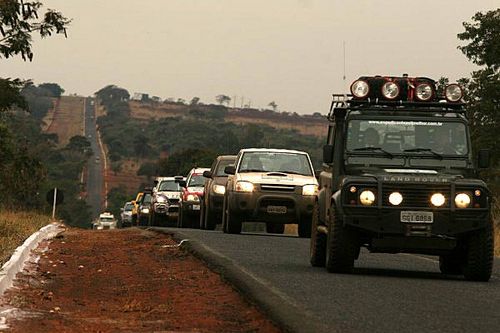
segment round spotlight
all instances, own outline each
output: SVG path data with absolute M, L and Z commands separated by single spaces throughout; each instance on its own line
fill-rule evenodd
M 440 193 L 436 193 L 431 196 L 430 200 L 433 206 L 439 207 L 443 206 L 446 200 L 444 195 Z
M 401 204 L 403 200 L 403 196 L 398 192 L 392 192 L 389 197 L 389 201 L 392 205 L 397 206 Z
M 471 199 L 469 195 L 465 193 L 460 193 L 456 195 L 455 199 L 455 203 L 456 207 L 461 208 L 466 208 L 470 205 L 471 201 Z
M 427 83 L 423 83 L 416 86 L 416 96 L 419 101 L 428 101 L 432 98 L 433 94 L 433 89 L 431 85 Z
M 355 193 L 357 190 L 358 189 L 354 186 L 352 186 L 351 185 L 350 190 L 351 193 Z
M 461 100 L 463 96 L 463 92 L 461 87 L 457 84 L 449 84 L 445 89 L 445 98 L 450 102 L 457 102 Z
M 368 96 L 369 90 L 369 86 L 367 82 L 362 80 L 358 80 L 354 82 L 353 82 L 350 88 L 352 95 L 357 98 L 364 98 Z
M 386 98 L 392 100 L 398 97 L 400 92 L 400 89 L 398 85 L 394 82 L 388 81 L 382 86 L 382 95 Z
M 481 196 L 482 192 L 481 194 L 481 190 L 478 189 L 474 191 L 474 195 L 477 197 Z
M 375 195 L 372 191 L 368 190 L 363 190 L 365 191 L 362 191 L 359 197 L 360 203 L 363 205 L 368 206 L 372 205 L 375 201 Z

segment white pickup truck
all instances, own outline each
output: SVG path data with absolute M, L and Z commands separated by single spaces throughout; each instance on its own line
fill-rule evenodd
M 114 215 L 108 212 L 103 212 L 105 213 L 100 214 L 98 219 L 97 220 L 93 222 L 93 229 L 100 230 L 109 229 L 113 229 L 117 228 L 117 221 L 114 216 Z

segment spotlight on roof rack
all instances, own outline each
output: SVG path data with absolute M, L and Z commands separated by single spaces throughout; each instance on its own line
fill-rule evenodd
M 427 83 L 421 83 L 416 86 L 416 93 L 415 95 L 418 101 L 428 101 L 433 97 L 434 93 L 433 89 L 431 85 Z
M 399 85 L 397 83 L 390 81 L 386 81 L 382 86 L 382 95 L 387 99 L 392 100 L 396 99 L 399 95 L 400 91 Z
M 355 80 L 357 81 L 353 82 L 350 88 L 352 95 L 357 98 L 364 98 L 368 96 L 370 89 L 367 81 L 361 80 Z
M 451 84 L 445 87 L 445 97 L 447 101 L 452 102 L 458 102 L 462 99 L 463 95 L 463 92 L 461 87 L 457 84 Z

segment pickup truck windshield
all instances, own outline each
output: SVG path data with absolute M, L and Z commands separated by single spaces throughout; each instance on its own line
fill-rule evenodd
M 159 186 L 159 191 L 174 191 L 178 192 L 180 191 L 180 187 L 178 183 L 175 182 L 175 180 L 164 180 L 163 182 L 162 180 Z
M 275 152 L 247 152 L 243 155 L 238 172 L 265 172 L 269 173 L 272 172 L 296 174 L 312 176 L 312 172 L 309 160 L 305 154 Z
M 188 185 L 188 187 L 203 187 L 205 182 L 205 179 L 202 174 L 193 174 L 190 179 Z
M 393 154 L 405 154 L 412 155 L 425 154 L 432 155 L 436 157 L 449 156 L 465 156 L 468 152 L 468 142 L 466 132 L 466 127 L 462 122 L 456 121 L 419 121 L 397 120 L 361 120 L 349 120 L 346 147 L 348 152 L 354 153 L 361 152 L 367 152 L 384 155 Z

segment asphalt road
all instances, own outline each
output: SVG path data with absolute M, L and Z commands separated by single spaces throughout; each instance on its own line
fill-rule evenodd
M 88 170 L 86 182 L 87 192 L 87 203 L 91 206 L 92 218 L 93 219 L 97 218 L 101 212 L 102 204 L 103 172 L 102 173 L 103 163 L 103 158 L 97 139 L 94 99 L 90 98 L 86 98 L 85 105 L 85 112 L 84 116 L 85 122 L 85 135 L 91 144 L 91 148 L 94 156 L 87 161 L 87 170 Z M 99 157 L 99 161 L 95 160 Z
M 353 275 L 331 274 L 322 268 L 314 268 L 309 265 L 309 240 L 277 235 L 257 234 L 230 235 L 219 232 L 172 228 L 168 231 L 181 232 L 182 236 L 207 247 L 217 255 L 232 262 L 253 279 L 283 300 L 309 314 L 303 321 L 306 328 L 308 319 L 323 323 L 328 327 L 327 331 L 358 332 L 500 332 L 500 260 L 496 259 L 492 278 L 489 283 L 468 282 L 461 277 L 445 276 L 440 273 L 436 257 L 402 254 L 371 254 L 365 250 L 357 261 Z

